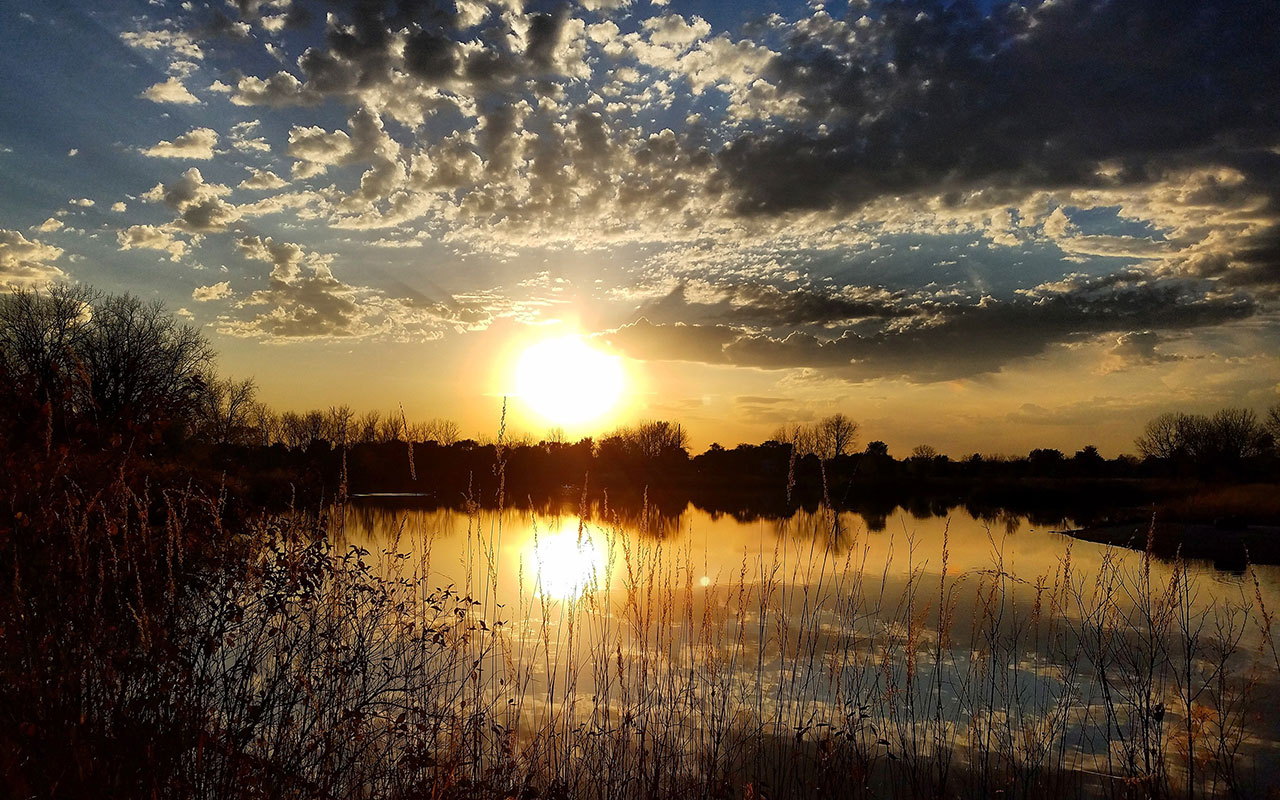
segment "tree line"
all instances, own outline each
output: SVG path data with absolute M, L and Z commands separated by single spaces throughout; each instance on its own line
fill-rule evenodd
M 344 404 L 306 411 L 277 412 L 259 400 L 254 380 L 218 376 L 214 350 L 203 334 L 169 314 L 162 304 L 79 286 L 54 286 L 45 291 L 21 290 L 0 297 L 0 419 L 16 436 L 45 441 L 128 436 L 177 445 L 192 440 L 216 446 L 282 447 L 290 450 L 413 442 L 465 449 L 497 443 L 513 452 L 522 448 L 564 449 L 564 432 L 555 428 L 539 441 L 527 434 L 498 442 L 464 438 L 456 421 L 438 418 L 410 422 L 402 407 L 359 413 Z M 1143 459 L 1183 471 L 1230 472 L 1259 459 L 1274 458 L 1280 437 L 1280 403 L 1259 416 L 1249 409 L 1227 408 L 1210 415 L 1169 412 L 1150 420 L 1134 443 Z M 781 425 L 761 447 L 785 450 L 793 462 L 811 457 L 821 462 L 856 456 L 865 474 L 886 473 L 891 462 L 917 474 L 955 473 L 958 464 L 973 470 L 1003 461 L 1017 462 L 1037 473 L 1087 473 L 1105 462 L 1091 444 L 1070 457 L 1052 448 L 1036 448 L 1023 460 L 973 454 L 955 462 L 928 444 L 917 445 L 901 463 L 890 456 L 884 441 L 873 441 L 858 451 L 859 423 L 840 412 L 813 422 Z M 689 433 L 680 423 L 650 419 L 575 443 L 594 458 L 620 462 L 652 461 L 679 462 L 689 459 Z M 704 454 L 723 461 L 724 448 L 714 443 Z

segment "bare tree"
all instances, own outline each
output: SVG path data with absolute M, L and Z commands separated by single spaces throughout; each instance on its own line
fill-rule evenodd
M 1266 432 L 1271 438 L 1271 442 L 1273 447 L 1280 449 L 1280 403 L 1270 406 L 1262 423 Z
M 433 441 L 445 446 L 451 445 L 457 442 L 460 436 L 459 426 L 451 420 L 439 418 L 434 418 L 423 425 L 423 441 Z
M 80 349 L 80 362 L 85 373 L 88 398 L 101 428 L 119 428 L 131 425 L 144 425 L 192 412 L 203 389 L 202 376 L 213 361 L 214 353 L 207 341 L 192 327 L 178 324 L 159 302 L 147 303 L 131 295 L 105 296 L 93 305 L 87 334 Z
M 934 459 L 938 456 L 938 451 L 933 446 L 926 444 L 920 444 L 913 448 L 910 458 L 923 461 L 930 461 Z
M 327 435 L 330 429 L 329 418 L 324 411 L 312 409 L 300 417 L 302 446 L 306 447 L 314 442 L 327 440 Z
M 382 420 L 381 413 L 373 409 L 355 420 L 354 427 L 353 440 L 360 443 L 372 443 L 378 441 Z
M 280 440 L 280 418 L 265 403 L 255 402 L 250 411 L 250 423 L 255 429 L 258 443 L 262 446 L 268 446 Z
M 383 417 L 379 430 L 378 440 L 385 443 L 405 440 L 406 434 L 403 415 L 399 409 L 394 409 Z
M 633 427 L 620 427 L 600 442 L 602 452 L 618 451 L 631 457 L 647 459 L 654 459 L 669 451 L 679 450 L 687 453 L 688 434 L 681 424 L 658 420 L 646 420 Z
M 1219 411 L 1209 420 L 1208 431 L 1211 438 L 1209 446 L 1217 457 L 1227 462 L 1233 462 L 1253 457 L 1262 453 L 1265 448 L 1265 431 L 1252 410 L 1241 408 L 1227 408 Z
M 306 445 L 304 426 L 301 415 L 292 411 L 287 411 L 281 414 L 279 421 L 279 434 L 280 440 L 287 448 L 300 448 Z
M 798 423 L 788 423 L 779 427 L 772 436 L 775 441 L 791 445 L 797 455 L 806 455 L 815 451 L 815 426 Z
M 856 445 L 858 425 L 854 420 L 841 413 L 836 413 L 823 419 L 817 423 L 814 433 L 815 450 L 821 458 L 828 459 L 849 453 Z
M 220 444 L 235 443 L 250 443 L 257 438 L 252 429 L 251 418 L 255 403 L 256 387 L 252 379 L 236 380 L 229 378 L 220 379 L 210 374 L 203 381 L 203 390 L 199 397 L 195 426 L 197 433 L 212 442 Z
M 0 377 L 9 389 L 10 399 L 24 406 L 24 413 L 48 407 L 51 424 L 63 427 L 68 415 L 75 413 L 77 400 L 83 397 L 83 374 L 79 367 L 80 355 L 88 338 L 91 304 L 100 297 L 90 289 L 79 287 L 56 286 L 45 292 L 21 290 L 0 297 Z
M 350 406 L 349 405 L 330 406 L 325 415 L 325 424 L 322 438 L 336 445 L 346 447 L 350 442 L 355 415 Z
M 1166 459 L 1184 457 L 1200 463 L 1228 466 L 1257 455 L 1265 450 L 1267 430 L 1252 410 L 1239 408 L 1226 408 L 1217 412 L 1211 417 L 1181 413 L 1164 413 L 1150 420 L 1135 443 L 1143 456 Z
M 1185 438 L 1190 429 L 1186 415 L 1181 413 L 1167 412 L 1152 419 L 1147 423 L 1142 434 L 1134 442 L 1142 456 L 1166 459 L 1171 458 L 1183 451 L 1186 445 Z

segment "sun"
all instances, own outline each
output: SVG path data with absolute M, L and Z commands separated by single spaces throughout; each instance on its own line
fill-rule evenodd
M 538 341 L 524 350 L 517 362 L 515 377 L 516 393 L 525 405 L 540 416 L 558 425 L 580 425 L 597 419 L 615 407 L 622 396 L 625 380 L 621 359 L 592 347 L 577 334 Z

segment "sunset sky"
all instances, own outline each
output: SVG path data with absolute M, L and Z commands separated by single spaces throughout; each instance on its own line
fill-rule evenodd
M 495 434 L 525 346 L 576 331 L 625 365 L 624 403 L 581 432 L 640 418 L 678 419 L 692 431 L 694 448 L 765 439 L 778 425 L 844 411 L 900 457 L 922 442 L 954 456 L 1098 445 L 1108 457 L 1128 450 L 1145 419 L 1164 411 L 1268 406 L 1280 400 L 1280 12 L 1275 0 L 998 3 L 585 0 L 577 4 L 464 0 L 0 2 L 0 284 L 30 287 L 63 280 L 160 300 L 209 335 L 225 374 L 256 379 L 263 399 L 283 410 L 345 404 L 457 420 L 465 434 Z M 539 436 L 549 423 L 513 402 L 510 424 Z

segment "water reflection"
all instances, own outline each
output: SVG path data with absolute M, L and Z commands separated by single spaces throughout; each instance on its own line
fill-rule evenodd
M 436 578 L 444 584 L 465 585 L 494 576 L 502 602 L 517 603 L 523 593 L 543 594 L 552 599 L 571 600 L 589 591 L 617 591 L 613 567 L 624 558 L 623 544 L 632 552 L 657 548 L 671 567 L 690 571 L 701 588 L 723 583 L 741 572 L 745 559 L 757 575 L 772 561 L 793 567 L 817 556 L 856 561 L 861 567 L 900 577 L 941 572 L 945 546 L 950 576 L 963 579 L 996 570 L 1031 584 L 1052 579 L 1068 560 L 1079 575 L 1098 571 L 1107 563 L 1137 563 L 1142 554 L 1069 537 L 1054 531 L 1071 527 L 1073 521 L 1050 515 L 1035 518 L 987 507 L 970 511 L 928 498 L 889 510 L 838 511 L 800 508 L 787 518 L 704 510 L 688 505 L 672 513 L 652 504 L 629 506 L 549 500 L 519 508 L 492 509 L 421 506 L 403 499 L 362 498 L 348 505 L 340 536 L 373 551 L 403 539 L 399 546 L 431 551 Z M 1200 595 L 1211 600 L 1255 594 L 1251 576 L 1215 569 L 1211 562 L 1191 562 L 1187 568 L 1207 586 Z M 1280 602 L 1280 567 L 1255 566 L 1262 600 Z M 1152 560 L 1153 581 L 1173 578 L 1171 562 Z M 484 544 L 472 552 L 472 540 Z
M 1068 772 L 1107 791 L 1111 777 L 1166 779 L 1202 753 L 1201 776 L 1233 767 L 1237 751 L 1263 764 L 1277 739 L 1275 721 L 1249 715 L 1244 710 L 1276 695 L 1276 673 L 1259 654 L 1275 652 L 1267 609 L 1280 607 L 1277 569 L 1260 568 L 1246 577 L 1214 570 L 1210 563 L 1177 564 L 1053 533 L 1061 519 L 1035 519 L 985 507 L 975 514 L 929 501 L 881 512 L 802 509 L 784 518 L 682 508 L 672 514 L 647 503 L 630 509 L 571 502 L 502 509 L 426 508 L 363 499 L 350 505 L 338 536 L 373 551 L 408 550 L 420 558 L 403 560 L 431 585 L 457 586 L 481 630 L 503 629 L 493 647 L 488 702 L 503 715 L 502 729 L 578 736 L 572 748 L 664 731 L 672 756 L 735 742 L 800 741 L 806 736 L 842 742 L 874 768 L 883 754 L 932 769 L 944 758 L 985 775 L 1029 769 Z M 1197 726 L 1214 733 L 1192 731 L 1203 740 L 1179 743 L 1175 734 Z
M 539 532 L 536 525 L 532 527 L 530 539 L 522 552 L 522 560 L 533 566 L 533 588 L 535 592 L 560 600 L 576 600 L 586 592 L 600 587 L 609 562 L 603 537 L 580 519 L 562 519 L 558 527 L 548 531 Z

